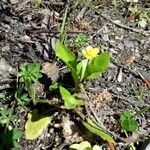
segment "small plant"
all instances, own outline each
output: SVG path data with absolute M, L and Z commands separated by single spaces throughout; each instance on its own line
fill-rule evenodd
M 34 0 L 34 2 L 35 8 L 39 8 L 41 4 L 41 0 Z
M 67 48 L 59 41 L 57 41 L 56 46 L 56 55 L 67 65 L 71 72 L 75 83 L 75 91 L 80 91 L 80 83 L 83 83 L 88 80 L 92 80 L 96 78 L 97 76 L 102 74 L 107 68 L 109 64 L 110 56 L 109 52 L 106 52 L 99 54 L 99 49 L 97 48 L 93 48 L 92 46 L 88 46 L 87 48 L 82 51 L 84 56 L 87 59 L 85 59 L 78 61 L 77 57 Z
M 131 14 L 129 15 L 131 16 L 135 16 L 130 18 L 132 18 L 137 22 L 139 26 L 144 27 L 149 23 L 150 19 L 149 15 L 150 16 L 149 10 L 145 9 L 147 8 L 140 9 L 135 6 L 136 7 L 129 7 L 129 9 L 128 9 Z
M 68 148 L 71 150 L 102 150 L 100 146 L 96 145 L 95 145 L 92 147 L 90 143 L 87 141 L 82 141 L 81 143 L 77 144 L 73 144 Z
M 28 104 L 30 101 L 29 95 L 28 94 L 25 94 L 21 95 L 21 96 L 18 100 L 17 98 L 18 105 L 24 106 Z
M 136 130 L 138 128 L 138 124 L 129 111 L 125 111 L 121 114 L 120 119 L 121 126 L 124 130 L 132 132 Z
M 16 115 L 12 115 L 12 113 L 13 109 L 11 107 L 10 109 L 6 108 L 0 108 L 0 123 L 2 130 L 1 128 L 0 135 L 0 149 L 8 149 L 13 148 L 18 149 L 19 147 L 19 145 L 17 141 L 15 140 L 17 140 L 22 136 L 22 132 L 16 129 L 17 128 L 11 129 L 13 128 L 9 129 L 8 127 L 10 122 L 15 121 L 13 120 L 17 119 L 17 116 Z
M 3 125 L 4 125 L 8 122 L 15 120 L 17 117 L 16 115 L 11 115 L 12 113 L 12 109 L 10 108 L 11 109 L 5 108 L 0 108 L 0 124 Z
M 0 101 L 4 99 L 5 99 L 5 94 L 4 93 L 0 93 Z
M 6 130 L 8 131 L 5 133 L 2 131 L 0 131 L 0 148 L 1 150 L 8 149 L 12 149 L 12 148 L 16 150 L 18 149 L 19 150 L 20 148 L 20 144 L 19 146 L 18 139 L 19 139 L 21 138 L 23 134 L 21 130 L 20 132 L 17 128 L 14 128 L 10 130 Z
M 75 89 L 73 94 L 69 94 L 71 93 L 66 89 L 57 83 L 50 86 L 50 91 L 59 88 L 60 94 L 62 98 L 64 101 L 64 105 L 66 109 L 74 109 L 76 113 L 76 107 L 79 106 L 77 107 L 84 105 L 84 101 L 81 99 L 76 98 L 74 93 L 75 93 L 81 92 L 79 91 L 83 89 L 83 85 L 86 81 L 95 79 L 97 76 L 102 74 L 107 68 L 109 64 L 110 56 L 109 52 L 106 52 L 99 54 L 99 48 L 94 48 L 91 46 L 89 46 L 82 50 L 82 54 L 84 55 L 85 59 L 81 60 L 77 60 L 79 59 L 67 48 L 59 41 L 57 41 L 56 46 L 56 54 L 68 67 L 71 72 L 75 85 Z M 93 122 L 88 118 L 86 118 L 80 111 L 80 117 L 82 118 L 82 122 L 83 124 L 88 130 L 106 140 L 112 143 L 116 143 L 115 142 L 111 136 L 102 129 L 100 128 Z M 80 144 L 79 147 L 80 149 Z
M 76 36 L 74 40 L 74 46 L 77 47 L 82 47 L 83 45 L 83 43 L 84 45 L 87 40 L 87 35 L 85 34 L 80 34 Z
M 40 72 L 40 64 L 36 63 L 22 63 L 20 67 L 20 71 L 18 75 L 19 77 L 19 84 L 17 94 L 17 98 L 19 97 L 20 100 L 24 100 L 23 101 L 22 103 L 26 102 L 30 102 L 27 100 L 29 100 L 27 96 L 27 95 L 22 96 L 22 91 L 25 89 L 28 93 L 28 94 L 31 98 L 34 104 L 35 104 L 36 94 L 36 89 L 34 85 L 35 84 L 39 81 L 37 80 L 42 77 L 41 73 Z

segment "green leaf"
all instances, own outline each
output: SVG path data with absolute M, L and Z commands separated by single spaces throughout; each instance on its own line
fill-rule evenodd
M 59 83 L 57 82 L 49 86 L 49 90 L 52 91 L 58 89 Z
M 0 100 L 4 100 L 5 98 L 5 94 L 4 93 L 0 93 Z
M 67 48 L 58 40 L 57 39 L 56 46 L 56 56 L 60 58 L 69 68 L 71 72 L 75 82 L 76 84 L 78 81 L 77 72 L 76 74 L 77 61 L 75 55 Z
M 101 74 L 106 71 L 107 67 L 109 66 L 110 58 L 110 53 L 108 52 L 104 52 L 106 53 L 103 53 L 99 55 L 90 62 L 87 67 L 87 75 L 86 75 L 88 80 L 94 79 L 95 78 L 100 74 Z
M 87 141 L 83 141 L 79 144 L 73 144 L 68 148 L 71 150 L 92 150 L 91 144 Z
M 94 145 L 93 148 L 93 150 L 101 150 L 103 149 L 99 146 L 98 145 Z
M 63 62 L 65 62 L 68 67 L 72 70 L 72 69 L 76 68 L 77 63 L 75 55 L 67 48 L 58 40 L 57 39 L 56 48 L 56 56 L 60 58 Z
M 68 90 L 61 86 L 59 86 L 60 93 L 63 100 L 64 100 L 64 104 L 66 109 L 72 109 L 76 107 L 77 106 L 84 105 L 84 101 L 83 100 L 74 98 L 75 97 L 71 95 Z
M 7 131 L 3 136 L 3 132 L 2 135 L 2 140 L 4 144 L 3 146 L 7 149 L 12 149 L 10 148 L 19 149 L 20 147 L 20 146 L 18 142 L 15 140 L 17 140 L 22 137 L 23 133 L 23 132 L 18 130 L 17 128 L 13 128 L 12 130 L 7 130 Z
M 40 5 L 41 3 L 41 0 L 34 0 L 34 4 L 37 9 Z
M 83 121 L 82 122 L 85 127 L 93 133 L 99 136 L 105 140 L 109 141 L 110 142 L 115 143 L 115 142 L 111 136 L 100 128 L 95 124 L 94 124 L 88 117 L 87 122 Z
M 79 34 L 75 37 L 74 41 L 74 45 L 77 47 L 81 47 L 87 40 L 87 35 L 85 34 Z
M 124 111 L 121 115 L 120 119 L 121 125 L 124 130 L 132 132 L 136 130 L 138 128 L 138 124 L 135 119 L 134 119 L 129 111 Z
M 52 120 L 52 116 L 40 115 L 38 114 L 37 110 L 34 110 L 30 113 L 28 113 L 28 119 L 25 126 L 25 131 L 26 139 L 31 140 L 33 140 L 39 137 L 43 132 L 43 131 L 51 121 Z
M 15 140 L 21 138 L 23 134 L 23 132 L 18 130 L 19 129 L 15 128 L 11 131 L 13 132 L 13 137 L 11 137 Z
M 82 61 L 78 63 L 77 67 L 77 71 L 78 77 L 80 80 L 81 82 L 82 78 L 83 80 L 85 75 L 88 62 L 88 60 L 86 59 L 84 60 L 82 60 Z
M 42 76 L 40 72 L 40 64 L 38 63 L 24 63 L 20 65 L 20 71 L 18 75 L 20 77 L 19 81 L 22 82 L 26 82 L 24 83 L 29 82 L 35 81 L 33 82 L 35 82 Z

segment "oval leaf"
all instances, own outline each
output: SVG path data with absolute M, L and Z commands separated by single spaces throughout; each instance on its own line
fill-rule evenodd
M 109 141 L 110 142 L 115 143 L 115 142 L 111 136 L 96 125 L 89 119 L 87 119 L 87 122 L 83 121 L 82 122 L 85 127 L 93 133 L 99 136 L 105 140 Z
M 43 131 L 51 121 L 52 117 L 41 115 L 38 114 L 36 110 L 35 110 L 30 113 L 28 113 L 28 119 L 25 126 L 25 131 L 26 139 L 31 140 L 33 140 L 37 138 L 41 135 Z
M 74 98 L 75 97 L 71 95 L 68 90 L 61 86 L 59 87 L 61 96 L 64 101 L 65 108 L 68 109 L 72 109 L 76 107 L 77 106 L 84 105 L 84 101 L 83 100 Z
M 89 63 L 87 67 L 87 75 L 86 75 L 88 80 L 94 79 L 95 78 L 100 74 L 101 74 L 106 71 L 107 68 L 109 64 L 110 60 L 110 53 L 108 52 L 104 52 L 106 53 L 103 53 L 98 56 Z

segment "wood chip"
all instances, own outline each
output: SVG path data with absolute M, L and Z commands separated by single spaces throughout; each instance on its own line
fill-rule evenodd
M 120 68 L 119 71 L 117 79 L 118 82 L 122 82 L 122 68 Z

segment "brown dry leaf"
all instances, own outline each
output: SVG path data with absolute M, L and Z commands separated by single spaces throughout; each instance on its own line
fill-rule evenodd
M 75 21 L 76 22 L 72 25 L 76 28 L 78 28 L 82 30 L 87 30 L 88 32 L 92 32 L 92 26 L 90 24 L 90 22 L 89 22 L 84 19 L 79 19 L 81 20 Z
M 47 63 L 43 63 L 42 66 L 42 71 L 40 71 L 48 76 L 48 78 L 52 78 L 50 79 L 54 82 L 56 82 L 59 77 L 59 69 L 57 65 L 55 64 L 57 63 L 53 63 L 45 62 Z
M 111 93 L 110 93 L 105 89 L 101 92 L 94 93 L 89 96 L 89 100 L 93 107 L 97 108 L 101 107 L 112 100 L 112 98 Z
M 128 55 L 123 64 L 125 67 L 126 67 L 132 64 L 135 59 L 135 58 L 134 54 L 129 54 L 131 55 Z

